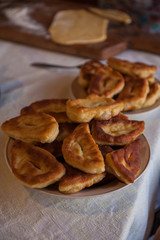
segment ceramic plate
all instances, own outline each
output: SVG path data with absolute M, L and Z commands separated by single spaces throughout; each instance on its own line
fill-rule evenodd
M 35 191 L 39 191 L 44 193 L 59 197 L 76 198 L 93 197 L 98 196 L 109 193 L 115 191 L 119 190 L 125 187 L 129 187 L 130 185 L 131 184 L 127 185 L 121 182 L 116 179 L 116 180 L 113 181 L 109 183 L 103 183 L 105 184 L 98 183 L 97 185 L 93 185 L 92 187 L 84 189 L 77 193 L 73 194 L 68 194 L 68 195 L 60 193 L 58 190 L 58 186 L 55 184 L 54 184 L 42 189 L 35 189 Z M 142 147 L 141 160 L 142 158 L 141 165 L 139 172 L 135 181 L 140 177 L 147 167 L 149 163 L 150 157 L 150 148 L 148 143 L 147 140 L 144 135 L 139 136 L 139 138 L 141 138 L 143 143 Z M 7 142 L 5 151 L 6 161 L 9 168 L 12 173 L 11 166 L 11 160 L 10 153 L 11 147 L 14 141 L 14 140 L 9 138 Z
M 83 87 L 78 84 L 78 78 L 75 78 L 72 83 L 71 87 L 72 93 L 75 98 L 85 98 L 87 95 Z M 129 111 L 125 111 L 126 114 L 135 114 L 147 112 L 155 109 L 159 106 L 160 106 L 160 97 L 153 105 L 142 109 L 140 109 Z M 156 80 L 157 82 L 159 81 L 157 80 Z

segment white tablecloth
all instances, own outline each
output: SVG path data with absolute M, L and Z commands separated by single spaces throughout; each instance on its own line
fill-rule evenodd
M 150 163 L 146 170 L 136 182 L 119 191 L 112 192 L 102 196 L 97 196 L 92 198 L 72 199 L 57 197 L 45 194 L 37 190 L 27 188 L 19 183 L 13 176 L 7 166 L 5 158 L 6 142 L 8 138 L 0 130 L 0 232 L 0 240 L 8 240 L 12 239 L 21 240 L 54 240 L 90 239 L 95 240 L 139 240 L 148 239 L 148 232 L 150 231 L 153 219 L 156 197 L 159 183 L 160 163 L 160 107 L 147 114 L 129 115 L 130 119 L 144 120 L 146 128 L 144 134 L 149 143 L 151 152 Z M 6 81 L 13 85 L 17 83 L 23 86 L 6 94 L 2 93 L 0 104 L 0 124 L 8 119 L 19 115 L 20 109 L 34 101 L 46 98 L 71 98 L 72 96 L 70 87 L 73 80 L 78 74 L 78 69 L 69 71 L 63 70 L 44 70 L 31 67 L 30 63 L 34 61 L 39 61 L 52 63 L 74 65 L 85 62 L 86 59 L 36 49 L 3 41 L 0 41 L 0 81 L 3 91 L 6 87 Z M 118 56 L 133 61 L 140 61 L 157 65 L 158 69 L 156 76 L 160 78 L 160 57 L 152 54 L 141 52 L 128 50 Z

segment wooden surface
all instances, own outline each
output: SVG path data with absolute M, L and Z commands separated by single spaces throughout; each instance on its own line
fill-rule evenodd
M 128 25 L 117 23 L 109 24 L 108 32 L 108 38 L 104 42 L 93 44 L 77 44 L 68 46 L 64 45 L 57 44 L 52 41 L 48 32 L 48 29 L 53 19 L 55 13 L 61 10 L 68 9 L 74 9 L 87 8 L 87 5 L 78 4 L 71 2 L 62 1 L 54 0 L 41 0 L 37 1 L 29 1 L 9 3 L 5 3 L 0 5 L 0 39 L 7 40 L 35 47 L 48 50 L 53 51 L 80 56 L 93 59 L 106 59 L 109 57 L 117 55 L 125 50 L 129 47 L 135 49 L 153 52 L 156 53 L 160 53 L 160 40 L 156 41 L 156 48 L 155 45 L 155 40 L 152 44 L 150 41 L 143 45 L 143 38 L 139 39 L 139 32 L 136 30 L 135 32 L 132 25 Z M 25 28 L 17 25 L 6 17 L 6 9 L 17 9 L 17 7 L 29 10 L 29 17 L 32 21 L 40 26 L 40 31 L 36 31 L 32 29 Z

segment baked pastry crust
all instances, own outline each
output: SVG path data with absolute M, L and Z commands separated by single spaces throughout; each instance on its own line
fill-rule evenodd
M 70 194 L 78 192 L 87 187 L 89 187 L 101 181 L 106 175 L 106 173 L 105 172 L 97 174 L 95 174 L 85 173 L 66 164 L 65 163 L 66 170 L 66 174 L 60 179 L 59 186 L 59 191 L 65 194 Z
M 124 105 L 124 107 L 123 111 L 133 110 L 138 109 L 140 109 L 145 101 L 148 93 L 149 91 L 149 84 L 147 80 L 148 79 L 141 79 L 134 77 L 130 77 L 128 76 L 127 80 L 123 89 L 119 94 L 116 100 L 123 101 Z
M 142 143 L 141 139 L 137 139 L 134 141 L 127 145 L 123 148 L 116 150 L 110 153 L 106 154 L 105 162 L 106 164 L 106 168 L 108 172 L 114 175 L 121 181 L 127 184 L 132 183 L 133 183 L 140 168 L 141 164 L 141 153 Z
M 93 61 L 88 61 L 84 64 L 82 66 L 80 70 L 80 72 L 78 77 L 78 81 L 79 85 L 85 88 L 87 88 L 92 78 L 96 72 L 99 67 L 103 66 L 103 64 L 98 61 L 92 60 Z
M 129 119 L 120 118 L 119 115 L 108 120 L 93 120 L 92 123 L 92 130 L 91 132 L 94 139 L 97 144 L 106 145 L 124 145 L 129 143 L 133 141 L 140 135 L 144 132 L 145 125 L 144 121 L 128 120 Z
M 16 140 L 13 144 L 11 150 L 11 165 L 12 171 L 14 175 L 20 182 L 29 187 L 34 188 L 43 188 L 60 180 L 65 173 L 65 168 L 62 164 L 58 162 L 54 156 L 45 150 L 27 143 L 21 142 L 23 141 Z
M 45 99 L 43 100 L 42 100 L 34 102 L 28 106 L 25 107 L 21 109 L 21 114 L 31 113 L 35 112 L 42 113 L 40 112 L 46 113 L 54 117 L 57 121 L 58 122 L 62 123 L 65 122 L 70 122 L 66 114 L 66 103 L 68 99 Z
M 123 110 L 124 105 L 122 101 L 114 101 L 113 99 L 105 97 L 106 96 L 99 96 L 95 94 L 90 94 L 92 95 L 88 95 L 85 99 L 77 99 L 73 100 L 69 99 L 67 102 L 67 109 L 66 111 L 68 116 L 72 121 L 77 122 L 90 122 L 93 118 L 98 119 L 108 119 L 113 116 L 117 115 L 119 112 Z
M 25 142 L 32 143 L 43 142 L 41 143 L 52 142 L 56 138 L 59 132 L 59 127 L 57 122 L 55 118 L 47 114 L 43 113 L 32 113 L 28 114 L 24 114 L 11 119 L 4 122 L 1 127 L 2 131 L 8 135 L 8 136 L 18 140 L 21 140 Z
M 125 60 L 114 58 L 109 58 L 108 60 L 108 64 L 109 66 L 117 71 L 118 71 L 123 74 L 126 74 L 132 76 L 136 76 L 140 78 L 146 78 L 152 75 L 156 72 L 157 68 L 155 65 L 150 65 L 139 62 L 132 62 Z
M 84 172 L 93 174 L 100 173 L 104 172 L 105 170 L 104 160 L 102 155 L 98 147 L 90 133 L 89 125 L 87 123 L 83 123 L 76 127 L 75 129 L 72 134 L 71 134 L 66 138 L 65 138 L 63 142 L 62 149 L 63 156 L 66 162 L 71 166 L 80 170 Z
M 123 88 L 125 83 L 124 80 L 123 76 L 118 72 L 113 70 L 109 67 L 105 66 L 101 67 L 100 66 L 93 76 L 88 88 L 88 93 L 91 94 L 103 95 L 107 97 L 112 97 L 120 92 Z
M 160 97 L 160 84 L 157 82 L 152 82 L 154 83 L 150 83 L 149 86 L 149 93 L 148 93 L 145 101 L 142 107 L 147 107 L 153 105 Z

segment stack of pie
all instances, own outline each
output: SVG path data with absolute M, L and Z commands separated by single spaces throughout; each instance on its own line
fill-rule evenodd
M 108 65 L 103 64 L 96 61 L 88 61 L 81 67 L 80 72 L 78 77 L 78 81 L 79 85 L 85 89 L 87 95 L 90 94 L 96 94 L 100 96 L 105 96 L 111 98 L 118 101 L 120 100 L 124 103 L 124 107 L 123 111 L 128 111 L 133 110 L 140 109 L 151 106 L 160 98 L 160 83 L 155 80 L 155 73 L 158 68 L 154 65 L 150 65 L 139 62 L 128 62 L 130 61 L 114 58 L 108 58 Z
M 144 132 L 144 121 L 129 120 L 122 112 L 124 108 L 124 103 L 120 100 L 116 101 L 110 98 L 93 93 L 82 99 L 48 99 L 35 102 L 20 111 L 20 115 L 4 122 L 1 127 L 3 132 L 14 139 L 10 152 L 11 168 L 14 175 L 22 184 L 32 188 L 43 188 L 55 183 L 60 192 L 66 194 L 75 193 L 85 188 L 100 182 L 112 180 L 116 178 L 126 184 L 133 183 L 141 166 L 141 155 L 142 143 L 139 137 Z M 120 86 L 125 82 L 120 74 L 109 68 L 109 74 L 113 75 Z M 117 92 L 118 86 L 115 91 Z

